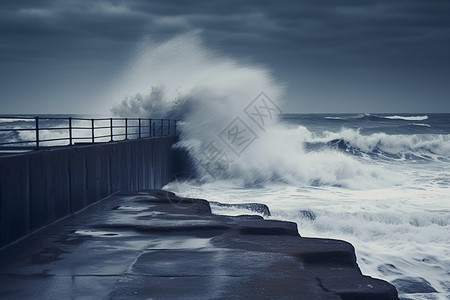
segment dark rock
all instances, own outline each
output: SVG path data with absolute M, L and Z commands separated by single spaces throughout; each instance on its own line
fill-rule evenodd
M 209 202 L 203 199 L 187 198 L 183 197 L 179 197 L 173 194 L 169 193 L 151 193 L 152 197 L 154 196 L 156 198 L 143 197 L 136 199 L 135 202 L 146 204 L 156 204 L 167 205 L 164 207 L 159 207 L 157 208 L 172 213 L 184 213 L 206 215 L 211 215 L 211 208 Z
M 225 207 L 241 209 L 249 210 L 258 213 L 262 214 L 264 216 L 271 216 L 270 211 L 267 205 L 258 203 L 253 203 L 233 204 L 226 204 L 217 202 L 213 202 L 211 201 L 210 203 L 219 207 Z
M 380 300 L 378 299 L 387 300 L 398 300 L 397 292 L 394 286 L 384 281 L 366 276 L 363 276 L 346 268 L 319 268 L 317 269 L 313 269 L 313 272 L 317 277 L 324 289 L 339 295 L 344 300 Z
M 239 222 L 239 233 L 247 235 L 292 235 L 299 236 L 297 228 L 297 224 L 292 222 L 287 222 L 272 220 L 267 220 L 261 221 L 259 220 L 255 222 L 249 221 Z
M 325 265 L 344 266 L 355 266 L 355 257 L 353 253 L 348 251 L 330 251 L 326 252 L 316 252 L 302 253 L 300 256 L 303 262 L 307 264 Z
M 327 239 L 307 238 L 302 238 L 302 242 L 297 253 L 299 257 L 305 265 L 318 266 L 326 267 L 327 266 L 344 267 L 358 269 L 354 247 L 349 243 L 344 241 Z
M 239 215 L 237 216 L 231 216 L 230 218 L 238 221 L 245 220 L 263 220 L 265 219 L 261 216 L 259 215 Z
M 400 291 L 404 293 L 410 294 L 419 293 L 436 293 L 437 291 L 432 287 L 430 283 L 423 278 L 419 277 L 406 277 L 398 279 L 397 279 L 392 282 L 397 288 Z

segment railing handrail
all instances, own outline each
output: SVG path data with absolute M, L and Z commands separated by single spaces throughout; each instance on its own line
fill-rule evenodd
M 43 148 L 65 146 L 73 146 L 80 142 L 84 144 L 89 143 L 100 143 L 132 139 L 137 139 L 168 136 L 177 136 L 177 120 L 173 119 L 129 118 L 85 118 L 81 117 L 23 116 L 0 115 L 0 150 L 16 149 L 31 150 L 35 150 Z M 4 136 L 11 134 L 17 137 L 26 132 L 31 132 L 35 138 L 4 141 Z M 44 121 L 62 121 L 56 126 L 52 126 Z M 17 123 L 25 120 L 26 124 L 22 124 L 18 128 Z M 57 145 L 51 145 L 52 142 L 64 142 Z M 86 124 L 76 124 L 80 122 L 86 122 Z M 9 120 L 3 123 L 2 120 Z M 11 122 L 11 126 L 7 125 Z M 47 134 L 44 138 L 43 134 Z

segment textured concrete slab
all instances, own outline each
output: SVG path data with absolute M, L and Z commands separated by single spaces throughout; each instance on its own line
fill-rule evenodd
M 357 265 L 353 247 L 348 243 L 336 240 L 305 238 L 300 237 L 295 223 L 270 220 L 265 220 L 259 216 L 247 215 L 235 217 L 213 215 L 208 202 L 204 200 L 180 198 L 173 194 L 158 189 L 129 194 L 117 194 L 46 228 L 0 251 L 0 299 L 171 299 L 309 299 L 398 299 L 396 289 L 386 282 L 362 275 Z M 245 209 L 261 210 L 261 206 L 251 204 Z

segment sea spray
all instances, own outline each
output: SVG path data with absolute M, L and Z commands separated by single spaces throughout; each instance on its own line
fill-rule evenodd
M 392 182 L 387 179 L 386 173 L 373 166 L 368 166 L 351 157 L 336 151 L 328 150 L 309 152 L 305 150 L 305 141 L 310 139 L 311 133 L 304 127 L 289 128 L 278 122 L 276 114 L 270 117 L 272 124 L 261 129 L 246 109 L 263 93 L 266 97 L 265 101 L 280 111 L 280 101 L 283 97 L 283 86 L 273 78 L 269 69 L 258 65 L 245 64 L 210 50 L 203 43 L 198 32 L 192 32 L 161 43 L 146 39 L 141 42 L 133 60 L 124 77 L 116 86 L 114 93 L 118 103 L 112 110 L 115 114 L 122 116 L 137 116 L 157 118 L 168 117 L 180 119 L 179 128 L 181 139 L 178 146 L 187 149 L 192 159 L 197 175 L 207 181 L 225 179 L 234 179 L 240 186 L 259 185 L 274 181 L 285 182 L 296 185 L 332 185 L 356 188 L 383 186 Z M 239 125 L 253 132 L 252 142 L 237 151 L 223 138 Z M 208 169 L 207 151 L 212 148 L 222 154 L 226 161 L 220 165 L 220 171 Z M 268 121 L 268 110 L 259 113 Z

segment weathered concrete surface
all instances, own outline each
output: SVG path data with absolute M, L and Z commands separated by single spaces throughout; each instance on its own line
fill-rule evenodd
M 0 248 L 20 238 L 33 231 L 79 210 L 88 205 L 108 196 L 117 191 L 134 191 L 144 189 L 160 188 L 170 180 L 175 173 L 174 166 L 170 164 L 174 158 L 170 147 L 176 142 L 177 137 L 160 137 L 147 139 L 133 140 L 38 151 L 12 156 L 0 156 Z
M 386 282 L 363 276 L 357 266 L 353 247 L 348 243 L 339 240 L 300 238 L 295 223 L 267 220 L 259 216 L 249 215 L 234 217 L 212 215 L 209 204 L 206 200 L 179 198 L 165 191 L 153 190 L 131 194 L 117 194 L 36 233 L 0 252 L 0 298 L 9 299 L 190 299 L 398 299 L 396 289 Z

